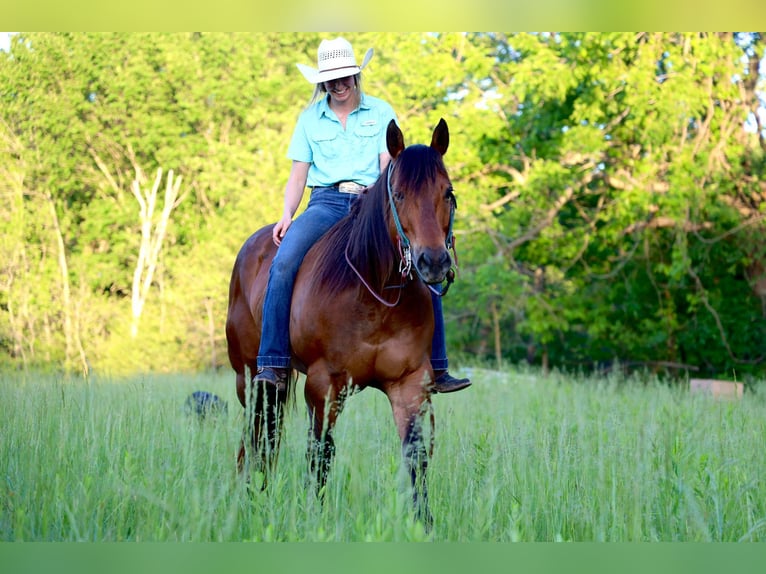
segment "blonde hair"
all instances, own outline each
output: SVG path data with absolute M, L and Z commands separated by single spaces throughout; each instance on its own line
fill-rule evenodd
M 313 93 L 306 108 L 310 107 L 326 96 L 327 92 L 325 86 L 325 82 L 320 82 L 315 85 Z M 356 89 L 356 94 L 357 100 L 356 105 L 358 106 L 361 102 L 363 93 L 362 84 L 362 75 L 360 71 L 359 73 L 353 75 L 354 81 L 354 85 Z

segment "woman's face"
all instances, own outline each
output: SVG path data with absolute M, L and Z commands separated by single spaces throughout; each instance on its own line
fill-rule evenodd
M 325 89 L 332 98 L 339 103 L 344 102 L 353 97 L 355 93 L 355 84 L 353 76 L 348 76 L 346 77 L 324 82 Z

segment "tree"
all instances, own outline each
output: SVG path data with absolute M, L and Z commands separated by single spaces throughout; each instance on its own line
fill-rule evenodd
M 764 132 L 761 124 L 763 39 L 760 34 L 646 34 L 359 33 L 347 35 L 360 54 L 372 46 L 377 53 L 365 72 L 365 90 L 391 102 L 411 143 L 425 141 L 440 118 L 448 120 L 451 142 L 446 159 L 458 200 L 456 231 L 460 270 L 445 304 L 450 352 L 567 368 L 587 368 L 615 360 L 653 366 L 691 365 L 708 374 L 762 373 L 766 314 L 764 231 Z M 0 343 L 5 363 L 119 371 L 142 369 L 195 370 L 222 365 L 228 281 L 236 251 L 251 232 L 279 216 L 289 163 L 285 156 L 292 129 L 311 92 L 294 63 L 314 61 L 320 34 L 101 34 L 23 33 L 14 35 L 10 52 L 0 52 Z M 149 203 L 158 190 L 140 174 L 168 174 L 173 208 L 163 218 L 158 199 L 151 218 Z M 128 336 L 141 315 L 141 346 Z M 143 222 L 135 201 L 145 203 Z
M 558 364 L 604 361 L 615 357 L 646 363 L 689 362 L 711 373 L 762 363 L 762 350 L 754 338 L 763 339 L 766 317 L 756 309 L 752 290 L 744 276 L 759 245 L 746 230 L 762 227 L 761 217 L 740 209 L 762 193 L 755 181 L 762 175 L 762 132 L 755 146 L 742 127 L 759 102 L 753 99 L 754 65 L 763 55 L 758 38 L 752 37 L 742 66 L 743 51 L 731 35 L 681 34 L 524 34 L 512 36 L 482 35 L 475 39 L 492 51 L 497 63 L 490 74 L 496 114 L 507 121 L 504 127 L 492 121 L 481 144 L 489 168 L 505 181 L 487 207 L 494 215 L 476 228 L 492 237 L 501 260 L 526 279 L 526 297 L 519 297 L 524 319 L 516 326 L 543 346 L 553 344 Z M 724 288 L 719 275 L 724 268 L 731 276 Z M 733 332 L 754 334 L 729 343 Z M 727 354 L 707 362 L 712 349 Z M 695 340 L 704 324 L 705 342 Z M 506 310 L 507 316 L 519 316 L 519 308 Z M 545 279 L 542 291 L 538 278 L 542 271 Z M 746 321 L 749 329 L 736 326 Z

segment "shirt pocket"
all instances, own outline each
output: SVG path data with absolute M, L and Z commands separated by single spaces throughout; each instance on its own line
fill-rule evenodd
M 365 151 L 367 153 L 373 153 L 377 156 L 381 134 L 381 126 L 378 124 L 361 124 L 356 127 L 354 131 L 355 140 L 360 149 Z
M 325 130 L 321 130 L 312 138 L 315 148 L 314 152 L 315 162 L 317 156 L 326 159 L 332 159 L 338 156 L 340 152 L 339 148 L 340 144 L 337 131 Z

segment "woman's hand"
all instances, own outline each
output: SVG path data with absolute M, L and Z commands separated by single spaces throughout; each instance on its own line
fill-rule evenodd
M 282 217 L 275 225 L 272 231 L 273 242 L 278 246 L 291 224 L 293 215 L 297 210 L 300 204 L 306 185 L 310 163 L 297 161 L 293 161 L 290 174 L 285 189 L 284 208 Z
M 289 214 L 284 214 L 282 218 L 274 226 L 272 233 L 273 240 L 277 248 L 281 243 L 281 241 L 292 222 L 292 218 Z

